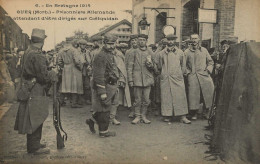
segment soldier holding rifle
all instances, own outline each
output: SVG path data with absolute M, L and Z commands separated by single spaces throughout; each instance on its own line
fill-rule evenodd
M 52 70 L 50 71 L 47 70 L 47 62 L 45 57 L 42 52 L 42 48 L 44 44 L 44 41 L 47 36 L 45 35 L 45 31 L 40 29 L 33 29 L 31 37 L 32 44 L 28 48 L 25 53 L 22 60 L 22 72 L 21 81 L 24 85 L 23 87 L 29 88 L 30 94 L 30 98 L 28 99 L 24 97 L 19 97 L 18 93 L 18 99 L 20 102 L 16 118 L 15 125 L 14 129 L 18 131 L 19 134 L 27 134 L 27 152 L 35 154 L 35 155 L 40 154 L 45 154 L 51 152 L 47 149 L 45 144 L 41 144 L 40 142 L 42 135 L 42 130 L 43 124 L 48 115 L 48 108 L 44 109 L 40 106 L 33 108 L 37 110 L 29 110 L 28 102 L 35 97 L 44 97 L 46 94 L 45 90 L 45 86 L 53 81 L 57 81 L 57 71 Z M 20 100 L 23 99 L 23 101 Z

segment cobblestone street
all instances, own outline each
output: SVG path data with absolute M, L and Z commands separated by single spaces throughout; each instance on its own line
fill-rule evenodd
M 43 125 L 43 131 L 42 142 L 47 143 L 47 147 L 51 149 L 51 153 L 47 155 L 35 156 L 26 153 L 26 136 L 18 134 L 13 130 L 18 103 L 13 105 L 3 117 L 0 124 L 0 128 L 1 136 L 0 140 L 1 152 L 0 157 L 1 163 L 23 163 L 34 162 L 51 163 L 55 162 L 64 163 L 87 163 L 214 163 L 202 159 L 207 155 L 203 153 L 208 150 L 207 146 L 202 143 L 206 141 L 203 134 L 210 132 L 205 131 L 203 127 L 207 125 L 207 121 L 203 120 L 194 121 L 191 125 L 182 124 L 177 121 L 170 124 L 161 121 L 161 117 L 155 117 L 152 112 L 148 116 L 152 122 L 150 125 L 142 124 L 132 125 L 128 116 L 128 110 L 120 107 L 118 114 L 118 118 L 121 122 L 121 126 L 111 125 L 110 130 L 116 131 L 117 136 L 108 138 L 99 138 L 98 134 L 91 134 L 85 123 L 85 119 L 91 115 L 90 110 L 91 106 L 86 106 L 83 108 L 70 108 L 69 105 L 62 107 L 61 117 L 64 130 L 68 133 L 68 140 L 65 142 L 66 148 L 62 150 L 56 150 L 56 132 L 52 123 L 52 103 L 49 108 L 50 113 L 48 118 Z

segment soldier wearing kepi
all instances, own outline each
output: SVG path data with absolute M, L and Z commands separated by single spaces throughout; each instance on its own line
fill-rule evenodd
M 108 131 L 110 116 L 110 111 L 117 107 L 118 102 L 118 85 L 117 85 L 119 77 L 119 71 L 116 65 L 114 56 L 115 44 L 117 37 L 111 34 L 106 34 L 104 37 L 104 45 L 100 52 L 96 56 L 93 62 L 93 92 L 92 105 L 94 112 L 92 118 L 85 120 L 89 127 L 92 133 L 95 133 L 94 122 L 98 123 L 99 131 L 99 137 L 106 137 L 115 136 L 115 132 Z
M 134 87 L 135 107 L 135 118 L 132 122 L 132 124 L 136 124 L 141 121 L 146 124 L 148 124 L 152 122 L 146 118 L 147 108 L 150 103 L 150 99 L 149 98 L 151 87 L 154 83 L 154 78 L 152 73 L 154 66 L 152 59 L 153 54 L 152 50 L 148 49 L 146 45 L 148 37 L 148 36 L 144 34 L 140 34 L 138 37 L 138 42 L 139 48 L 137 48 L 129 58 L 129 61 L 127 69 L 128 73 L 128 79 L 129 85 L 130 87 Z
M 22 80 L 24 84 L 28 84 L 28 88 L 30 84 L 31 89 L 30 96 L 34 97 L 39 96 L 46 96 L 45 89 L 46 84 L 50 84 L 53 81 L 58 81 L 57 75 L 57 71 L 47 71 L 47 62 L 45 57 L 42 53 L 42 48 L 44 44 L 44 39 L 46 38 L 45 31 L 40 29 L 33 29 L 31 39 L 32 43 L 27 50 L 26 50 L 22 60 Z M 42 111 L 31 111 L 27 109 L 27 104 L 28 100 L 20 102 L 16 118 L 14 130 L 18 130 L 18 134 L 27 134 L 27 152 L 37 154 L 44 154 L 49 153 L 49 149 L 47 149 L 45 144 L 41 144 L 40 141 L 41 140 L 43 123 L 48 115 L 48 110 Z
M 204 113 L 207 117 L 208 111 L 208 109 L 211 107 L 213 98 L 214 86 L 213 81 L 210 75 L 212 72 L 214 63 L 211 57 L 206 48 L 200 46 L 199 43 L 200 39 L 198 34 L 192 34 L 190 37 L 192 43 L 192 47 L 186 50 L 185 53 L 187 58 L 186 62 L 188 81 L 188 94 L 189 110 L 191 110 L 193 117 L 192 115 L 192 120 L 196 120 L 197 118 L 197 112 L 199 108 L 201 98 L 203 99 L 204 105 L 206 109 Z
M 158 56 L 159 60 L 158 67 L 161 72 L 160 84 L 161 86 L 161 112 L 165 122 L 169 122 L 172 116 L 181 116 L 181 122 L 188 124 L 192 123 L 186 118 L 186 114 L 188 114 L 188 108 L 183 75 L 185 72 L 185 63 L 186 65 L 184 54 L 182 51 L 175 46 L 175 41 L 177 37 L 173 34 L 169 34 L 165 36 L 167 37 L 168 43 L 165 49 L 160 52 Z

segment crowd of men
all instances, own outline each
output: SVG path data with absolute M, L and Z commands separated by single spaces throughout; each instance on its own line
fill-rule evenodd
M 210 55 L 206 48 L 200 46 L 199 34 L 192 34 L 180 50 L 176 45 L 176 36 L 172 34 L 167 35 L 156 45 L 147 46 L 148 36 L 143 34 L 135 35 L 131 35 L 129 44 L 117 42 L 117 37 L 112 34 L 108 34 L 92 38 L 90 42 L 83 39 L 74 40 L 70 43 L 56 46 L 55 50 L 44 52 L 42 50 L 46 36 L 44 30 L 38 29 L 33 29 L 32 36 L 32 43 L 26 51 L 16 49 L 14 57 L 7 62 L 10 74 L 18 91 L 21 78 L 28 83 L 32 83 L 30 91 L 31 95 L 42 96 L 46 95 L 46 86 L 50 86 L 54 82 L 58 82 L 58 89 L 61 105 L 65 106 L 70 103 L 71 108 L 80 108 L 86 105 L 92 105 L 91 111 L 93 115 L 86 120 L 91 132 L 96 133 L 94 125 L 98 124 L 99 136 L 104 137 L 115 136 L 115 132 L 108 131 L 109 124 L 121 125 L 118 119 L 117 110 L 120 105 L 129 110 L 129 117 L 133 119 L 131 123 L 134 124 L 141 123 L 150 124 L 151 122 L 147 117 L 147 113 L 148 109 L 152 108 L 157 116 L 162 114 L 164 122 L 170 122 L 173 116 L 178 116 L 182 123 L 189 124 L 198 117 L 198 111 L 203 103 L 203 115 L 208 119 L 208 112 L 213 103 L 214 83 L 220 88 L 221 79 L 223 75 L 227 51 L 229 48 L 228 40 L 220 43 L 222 48 L 220 54 L 215 51 Z M 38 119 L 42 122 L 32 122 L 30 117 L 34 117 L 26 107 L 27 102 L 20 102 L 19 108 L 17 114 L 15 128 L 21 134 L 27 134 L 27 149 L 28 153 L 40 154 L 48 152 L 45 145 L 40 143 L 41 138 L 42 126 L 45 119 Z

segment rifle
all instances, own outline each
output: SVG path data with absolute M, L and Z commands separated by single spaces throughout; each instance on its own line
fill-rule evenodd
M 67 134 L 63 129 L 61 124 L 60 113 L 60 102 L 58 98 L 57 97 L 57 82 L 54 82 L 53 85 L 53 122 L 55 129 L 57 133 L 56 137 L 57 143 L 57 149 L 61 149 L 65 147 L 64 142 L 66 139 L 67 141 Z M 61 130 L 64 134 L 62 137 L 61 132 Z

